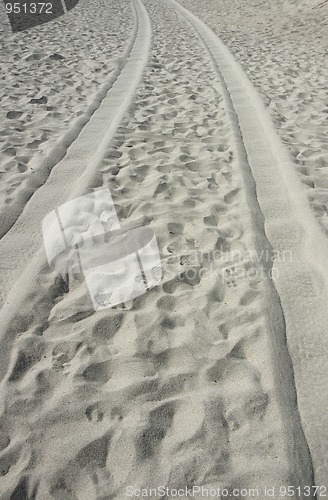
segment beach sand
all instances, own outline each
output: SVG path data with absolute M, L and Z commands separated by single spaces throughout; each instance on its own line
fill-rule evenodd
M 182 9 L 175 1 L 136 0 L 132 3 L 83 2 L 56 22 L 3 38 L 0 65 L 5 77 L 1 80 L 1 153 L 0 258 L 1 335 L 0 500 L 96 500 L 150 497 L 187 498 L 191 487 L 194 498 L 204 498 L 206 489 L 218 498 L 282 498 L 290 486 L 289 498 L 314 498 L 316 483 L 323 497 L 328 485 L 326 357 L 327 239 L 325 221 L 325 192 L 327 84 L 324 61 L 328 43 L 323 22 L 327 6 L 315 10 L 310 3 L 267 4 L 181 0 Z M 42 220 L 47 213 L 68 200 L 109 188 L 121 227 L 127 230 L 146 226 L 155 232 L 163 271 L 161 283 L 137 298 L 95 312 L 84 277 L 70 273 L 62 276 L 48 265 L 43 243 Z M 78 215 L 85 225 L 94 207 Z M 200 18 L 222 39 L 232 56 Z
M 211 0 L 200 3 L 193 0 L 182 0 L 182 4 L 201 17 L 220 37 L 240 63 L 252 83 L 256 86 L 286 147 L 302 182 L 308 189 L 308 197 L 312 207 L 326 234 L 328 230 L 327 203 L 327 177 L 328 155 L 327 140 L 328 126 L 327 113 L 328 71 L 327 67 L 328 39 L 327 34 L 328 12 L 328 3 L 314 0 L 262 2 L 254 1 L 244 2 L 218 2 Z
M 120 67 L 129 38 L 134 27 L 133 16 L 129 2 L 124 0 L 119 4 L 98 1 L 95 5 L 83 0 L 78 9 L 37 28 L 18 33 L 10 32 L 3 12 L 0 22 L 1 35 L 0 68 L 1 73 L 0 94 L 1 104 L 0 127 L 1 143 L 0 147 L 1 169 L 0 205 L 1 237 L 7 232 L 23 210 L 26 203 L 37 189 L 46 181 L 52 168 L 65 153 L 68 146 L 78 134 L 100 102 L 103 97 L 102 87 L 113 78 Z M 43 161 L 48 156 L 48 162 Z

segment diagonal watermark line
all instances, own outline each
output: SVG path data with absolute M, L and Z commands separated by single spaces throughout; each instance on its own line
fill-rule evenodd
M 68 11 L 68 10 L 66 6 L 65 0 L 61 0 L 61 2 L 65 15 Z

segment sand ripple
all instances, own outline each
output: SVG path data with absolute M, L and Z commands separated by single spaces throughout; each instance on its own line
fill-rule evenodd
M 27 496 L 33 491 L 39 499 L 125 498 L 125 486 L 148 487 L 164 484 L 173 488 L 196 484 L 235 488 L 289 483 L 285 433 L 274 385 L 274 370 L 262 297 L 264 277 L 259 263 L 235 262 L 231 256 L 235 250 L 241 255 L 249 250 L 250 235 L 246 220 L 242 178 L 238 171 L 231 131 L 217 76 L 195 33 L 170 9 L 150 0 L 146 4 L 153 22 L 153 46 L 150 60 L 137 96 L 93 179 L 90 189 L 109 186 L 122 226 L 149 226 L 156 232 L 164 271 L 163 283 L 146 294 L 125 304 L 95 314 L 85 284 L 71 276 L 67 284 L 46 267 L 38 278 L 38 290 L 28 297 L 25 308 L 12 324 L 6 335 L 18 335 L 6 381 L 3 404 L 7 410 L 0 441 L 5 491 Z
M 201 3 L 194 0 L 181 0 L 181 4 L 191 10 L 208 24 L 220 37 L 243 67 L 250 80 L 258 89 L 270 112 L 281 138 L 288 148 L 296 169 L 308 192 L 309 201 L 324 230 L 328 236 L 328 144 L 327 139 L 328 129 L 327 112 L 328 74 L 327 65 L 328 43 L 327 33 L 328 13 L 328 3 L 313 9 L 321 1 L 311 0 L 297 1 L 283 0 L 268 2 L 249 1 L 245 3 L 237 1 L 228 3 L 209 0 Z
M 130 3 L 125 0 L 119 3 L 98 0 L 91 3 L 81 0 L 78 8 L 55 21 L 34 29 L 13 34 L 7 30 L 4 20 L 0 21 L 0 74 L 0 98 L 1 102 L 0 119 L 0 215 L 9 211 L 12 204 L 21 200 L 21 210 L 31 194 L 32 178 L 36 177 L 36 185 L 38 182 L 35 159 L 42 154 L 46 154 L 83 113 L 103 83 L 121 63 L 120 57 L 124 50 L 132 32 L 134 21 Z

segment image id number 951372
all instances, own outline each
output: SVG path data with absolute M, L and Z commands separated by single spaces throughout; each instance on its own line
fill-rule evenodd
M 6 12 L 9 14 L 53 14 L 53 8 L 52 10 L 53 5 L 49 2 L 45 3 L 41 2 L 22 3 L 18 2 L 10 3 L 9 2 L 5 4 Z

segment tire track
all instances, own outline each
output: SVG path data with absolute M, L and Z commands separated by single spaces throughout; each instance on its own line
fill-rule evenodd
M 251 215 L 250 223 L 253 227 L 253 237 L 257 248 L 271 247 L 271 251 L 288 252 L 292 255 L 292 263 L 276 260 L 272 263 L 272 271 L 277 277 L 274 282 L 268 283 L 267 300 L 272 338 L 276 353 L 280 358 L 279 366 L 290 372 L 290 382 L 294 376 L 289 366 L 289 354 L 284 352 L 285 334 L 294 372 L 297 395 L 297 403 L 304 431 L 312 457 L 316 485 L 326 485 L 328 466 L 325 458 L 328 442 L 328 416 L 322 410 L 322 401 L 327 400 L 328 390 L 322 374 L 327 371 L 327 354 L 328 348 L 325 331 L 328 320 L 326 304 L 328 275 L 325 263 L 328 259 L 327 245 L 323 234 L 309 207 L 305 190 L 298 179 L 291 163 L 278 137 L 262 102 L 241 68 L 221 41 L 204 23 L 174 0 L 169 0 L 176 8 L 194 27 L 211 55 L 225 90 L 226 105 L 229 110 L 239 152 L 240 168 L 244 178 Z M 307 454 L 307 447 L 296 412 L 291 412 L 290 416 L 294 427 L 290 430 L 294 437 L 289 444 L 294 452 L 295 474 L 294 479 L 298 485 L 308 485 L 303 468 L 311 464 L 302 463 Z M 283 403 L 290 406 L 294 398 L 287 385 L 285 374 L 277 373 L 283 392 Z M 286 333 L 279 330 L 285 319 Z
M 81 136 L 82 132 L 86 126 L 92 119 L 94 114 L 105 99 L 109 91 L 117 94 L 118 99 L 121 94 L 116 92 L 119 86 L 118 81 L 122 82 L 124 72 L 126 73 L 126 66 L 124 62 L 116 69 L 108 80 L 104 83 L 83 115 L 74 122 L 72 126 L 56 144 L 52 147 L 47 156 L 35 156 L 30 163 L 31 168 L 37 173 L 26 181 L 23 192 L 19 192 L 16 200 L 10 207 L 8 211 L 0 216 L 0 238 L 4 237 L 20 216 L 22 211 L 22 206 L 24 207 L 37 190 L 46 183 L 53 168 L 64 158 L 70 147 L 75 155 L 76 147 L 72 149 L 73 142 Z M 142 33 L 145 26 L 143 22 L 139 27 L 139 19 L 142 9 L 139 2 L 132 1 L 132 5 L 136 20 L 134 29 L 129 43 L 122 57 L 122 61 L 130 60 L 129 66 L 131 69 L 131 60 L 139 57 L 143 49 L 139 52 L 138 51 L 142 46 Z M 105 109 L 105 102 L 101 109 Z M 133 74 L 132 70 L 129 74 Z M 80 138 L 79 144 L 82 142 Z
M 0 175 L 1 179 L 0 192 L 0 235 L 3 236 L 22 213 L 24 207 L 32 196 L 36 189 L 46 182 L 52 168 L 66 153 L 67 146 L 71 144 L 105 96 L 109 87 L 116 79 L 133 44 L 136 31 L 135 15 L 131 6 L 131 0 L 124 0 L 118 5 L 110 0 L 96 0 L 95 4 L 90 5 L 86 0 L 82 0 L 77 10 L 55 22 L 33 30 L 30 35 L 22 31 L 18 37 L 13 35 L 10 28 L 7 36 L 1 36 L 3 44 L 1 50 L 0 65 L 3 79 L 0 90 L 1 105 L 0 150 L 1 162 Z M 34 101 L 36 90 L 45 98 L 40 101 Z M 85 30 L 91 23 L 95 29 Z M 49 164 L 49 170 L 44 168 L 45 163 Z M 8 148 L 11 156 L 5 153 Z M 41 167 L 41 174 L 37 171 Z
M 136 22 L 135 32 L 126 62 L 101 104 L 93 114 L 76 139 L 70 146 L 66 145 L 67 152 L 63 159 L 57 164 L 54 152 L 44 167 L 45 171 L 49 171 L 51 162 L 56 163 L 46 183 L 36 191 L 14 226 L 0 241 L 1 276 L 0 281 L 0 300 L 2 308 L 0 317 L 1 331 L 4 336 L 8 325 L 26 296 L 36 287 L 35 279 L 46 262 L 42 239 L 41 223 L 44 216 L 59 204 L 81 195 L 90 183 L 99 163 L 102 159 L 107 147 L 128 107 L 141 79 L 148 57 L 151 38 L 151 28 L 147 11 L 140 0 L 133 0 Z M 1 366 L 1 374 L 5 372 L 6 366 Z M 2 359 L 6 361 L 6 353 L 2 352 Z

